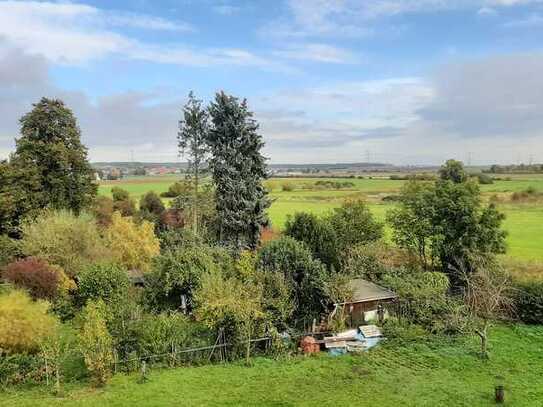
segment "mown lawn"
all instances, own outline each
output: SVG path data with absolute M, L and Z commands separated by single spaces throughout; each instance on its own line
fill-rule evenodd
M 331 357 L 324 354 L 317 357 L 297 357 L 287 360 L 256 359 L 252 367 L 246 367 L 241 364 L 210 366 L 151 371 L 149 382 L 139 385 L 137 375 L 117 375 L 105 389 L 95 390 L 79 385 L 67 386 L 65 397 L 57 398 L 40 389 L 0 393 L 0 405 L 8 407 L 41 406 L 281 406 L 429 406 L 494 406 L 493 394 L 497 376 L 502 376 L 506 387 L 506 405 L 519 407 L 528 406 L 541 406 L 543 399 L 543 327 L 529 327 L 517 325 L 495 327 L 490 335 L 491 357 L 485 362 L 476 355 L 479 343 L 473 338 L 458 340 L 429 340 L 403 345 L 393 341 L 360 356 Z

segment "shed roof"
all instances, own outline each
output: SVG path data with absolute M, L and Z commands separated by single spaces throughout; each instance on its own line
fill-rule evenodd
M 128 270 L 128 277 L 131 283 L 135 285 L 140 285 L 144 284 L 145 280 L 144 275 L 142 271 L 137 269 L 130 269 L 132 270 Z
M 378 285 L 363 279 L 354 279 L 349 281 L 349 286 L 353 293 L 352 297 L 350 301 L 343 302 L 338 304 L 343 304 L 358 303 L 374 301 L 385 300 L 389 300 L 397 298 L 397 294 L 389 290 Z

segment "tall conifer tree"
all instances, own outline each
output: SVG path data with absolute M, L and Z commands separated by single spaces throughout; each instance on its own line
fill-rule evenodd
M 269 223 L 265 210 L 271 205 L 262 182 L 267 176 L 266 158 L 261 154 L 261 150 L 264 145 L 262 138 L 258 133 L 259 126 L 248 108 L 246 100 L 240 101 L 236 98 L 221 91 L 216 96 L 209 108 L 212 124 L 207 139 L 212 154 L 210 165 L 216 189 L 216 208 L 218 213 L 219 229 L 219 238 L 224 243 L 239 248 L 249 247 L 254 248 L 258 245 L 261 228 Z

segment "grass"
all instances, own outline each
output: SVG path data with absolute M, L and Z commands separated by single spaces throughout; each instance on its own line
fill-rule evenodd
M 506 217 L 504 224 L 504 228 L 508 231 L 509 235 L 507 239 L 508 247 L 508 253 L 511 257 L 526 260 L 543 260 L 543 205 L 520 204 L 516 205 L 504 205 L 499 208 L 505 213 Z
M 274 227 L 282 229 L 288 215 L 303 211 L 323 214 L 335 207 L 340 206 L 345 198 L 364 198 L 369 204 L 371 209 L 379 219 L 384 220 L 386 212 L 391 206 L 380 201 L 384 196 L 397 194 L 405 181 L 384 179 L 375 177 L 371 179 L 346 178 L 342 179 L 329 178 L 329 180 L 354 183 L 353 187 L 339 190 L 317 189 L 314 185 L 317 180 L 328 180 L 325 178 L 272 178 L 266 182 L 271 192 L 273 203 L 269 210 L 270 218 Z M 509 193 L 525 190 L 528 186 L 543 192 L 543 175 L 514 175 L 511 181 L 496 180 L 493 184 L 480 186 L 484 196 L 488 198 L 496 193 L 506 200 L 499 207 L 507 216 L 504 227 L 508 232 L 508 257 L 526 261 L 543 261 L 543 203 L 508 203 Z M 112 187 L 119 186 L 129 191 L 134 198 L 138 199 L 146 192 L 153 190 L 158 193 L 166 191 L 170 185 L 179 178 L 175 176 L 164 176 L 160 177 L 137 177 L 116 181 L 105 181 L 101 183 L 99 191 L 102 194 L 109 194 Z M 283 191 L 282 186 L 286 184 L 293 186 L 294 191 Z
M 331 357 L 325 354 L 310 358 L 297 357 L 287 360 L 255 359 L 253 367 L 246 367 L 241 364 L 210 366 L 151 371 L 150 381 L 139 385 L 137 375 L 117 375 L 105 389 L 94 390 L 82 385 L 67 386 L 65 397 L 53 397 L 44 388 L 0 394 L 0 405 L 4 407 L 46 406 L 175 406 L 338 406 L 492 406 L 496 376 L 503 376 L 506 392 L 506 406 L 540 406 L 543 398 L 543 327 L 516 326 L 499 326 L 493 329 L 490 336 L 491 358 L 485 361 L 475 355 L 479 344 L 473 337 L 457 340 L 432 339 L 403 345 L 393 341 L 360 356 Z

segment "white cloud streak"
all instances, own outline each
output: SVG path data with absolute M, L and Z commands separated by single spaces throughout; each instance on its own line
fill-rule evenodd
M 376 30 L 376 24 L 380 21 L 391 17 L 409 14 L 421 14 L 433 12 L 455 10 L 472 10 L 480 15 L 488 15 L 496 12 L 497 8 L 543 4 L 543 0 L 362 0 L 287 0 L 287 15 L 262 27 L 260 32 L 263 37 L 280 38 L 290 37 L 297 38 L 327 37 L 332 38 L 353 38 L 370 36 L 381 30 Z
M 150 30 L 190 32 L 194 30 L 188 24 L 170 21 L 150 16 L 107 12 L 87 5 L 70 3 L 26 2 L 0 1 L 0 37 L 9 46 L 21 49 L 30 54 L 43 56 L 54 64 L 78 65 L 113 56 L 157 63 L 191 66 L 231 65 L 236 66 L 253 66 L 269 70 L 288 72 L 293 70 L 284 64 L 239 48 L 194 48 L 181 43 L 146 43 L 115 31 L 116 26 Z
M 311 61 L 321 62 L 325 63 L 344 64 L 356 63 L 360 62 L 360 58 L 352 52 L 346 49 L 341 48 L 325 44 L 313 43 L 306 44 L 292 44 L 283 49 L 274 51 L 273 54 L 282 58 Z

